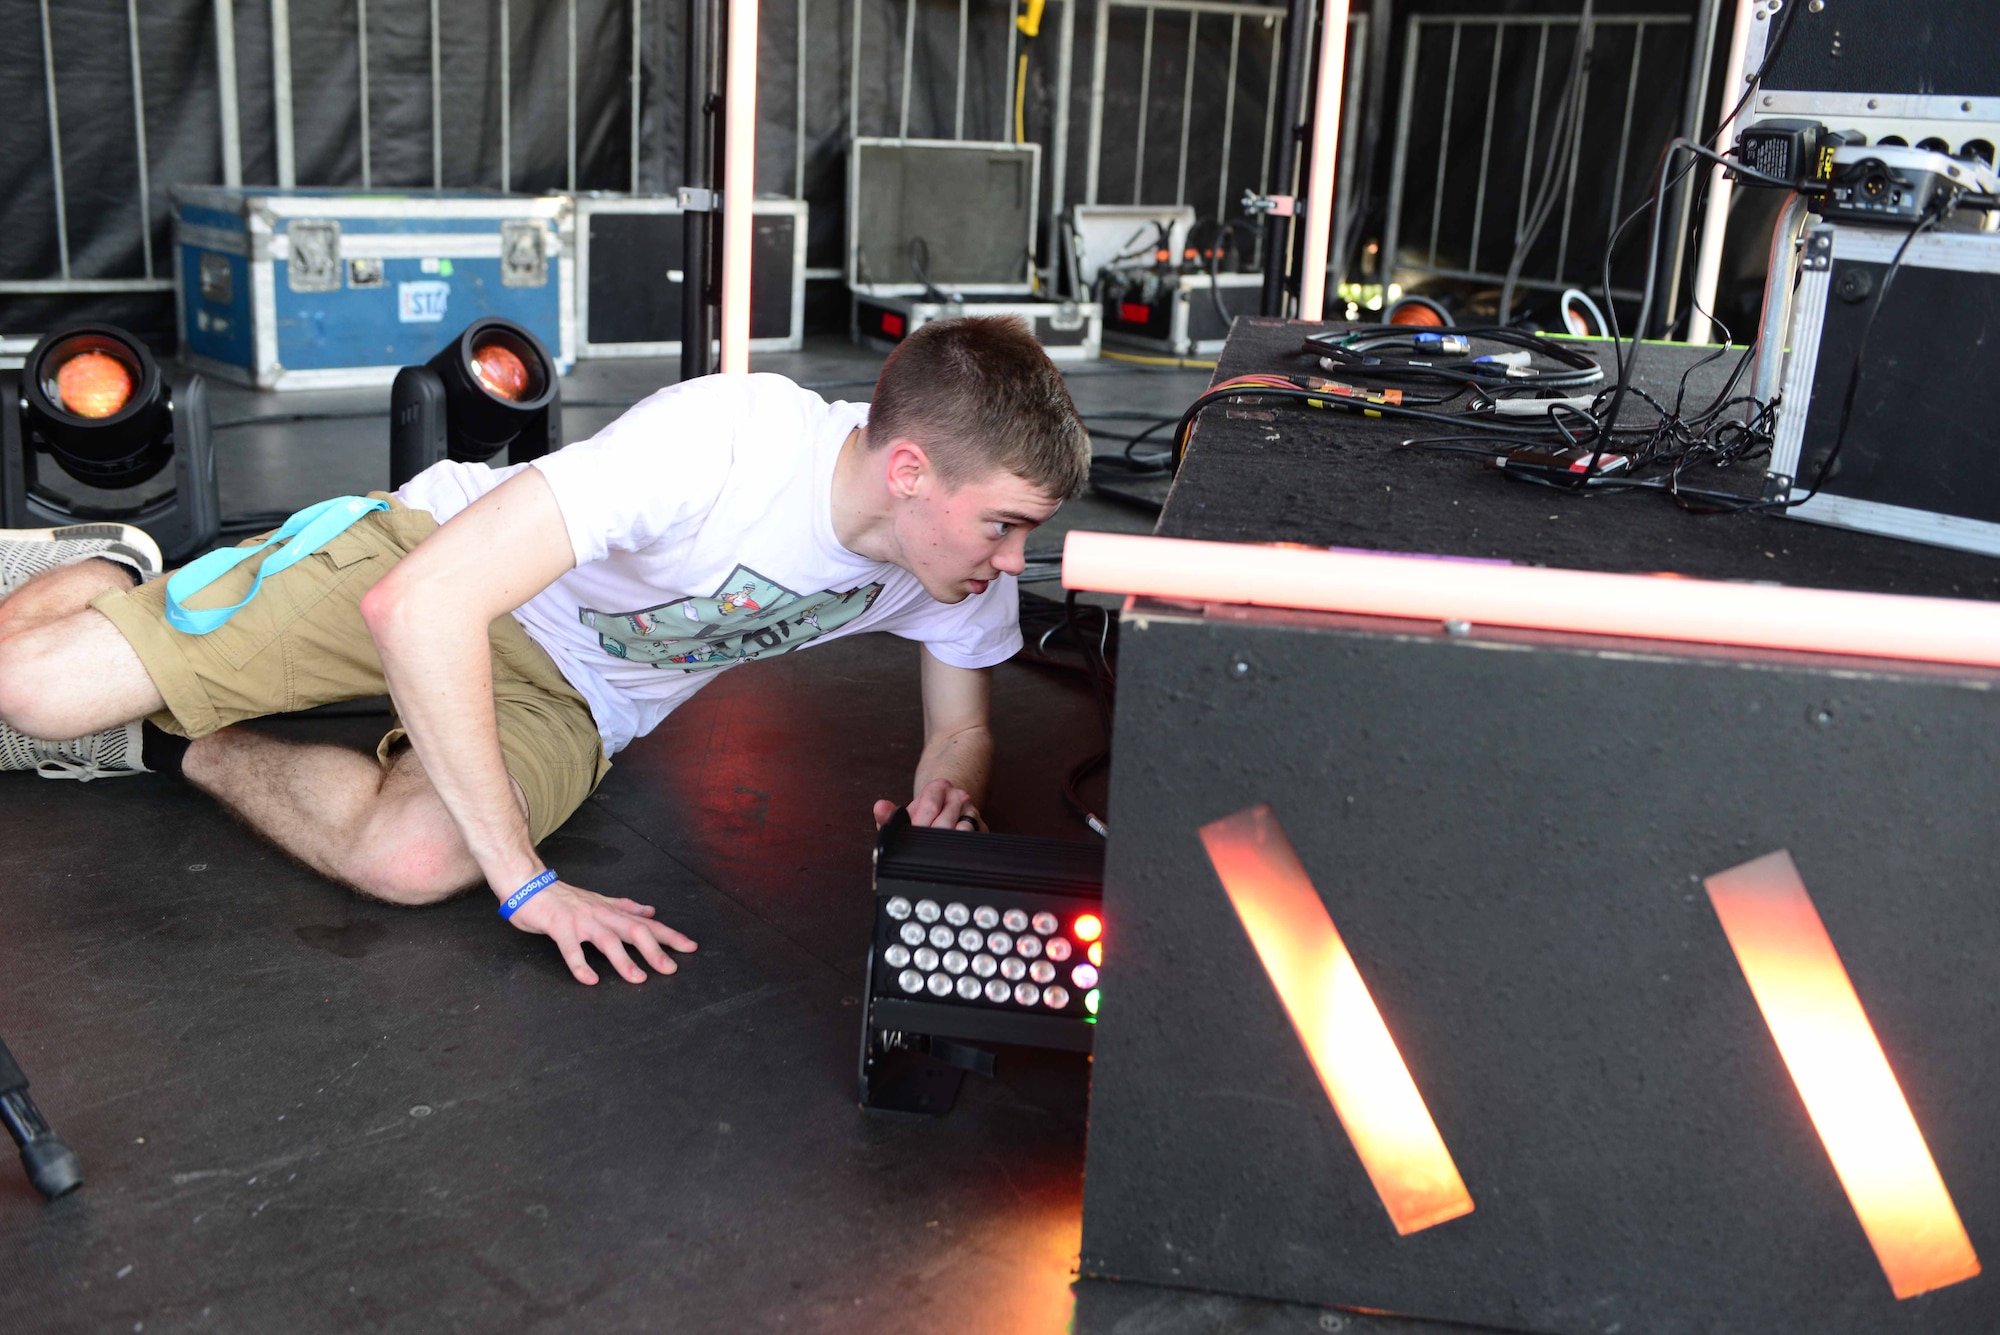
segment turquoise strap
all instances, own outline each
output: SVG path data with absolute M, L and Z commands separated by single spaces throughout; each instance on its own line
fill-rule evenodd
M 170 575 L 166 585 L 166 614 L 169 624 L 181 632 L 197 635 L 206 634 L 224 625 L 257 595 L 266 577 L 280 572 L 322 547 L 369 512 L 388 509 L 387 501 L 347 496 L 324 501 L 296 512 L 266 540 L 253 546 L 213 550 Z M 232 606 L 210 609 L 188 609 L 183 603 L 237 566 L 283 540 L 287 544 L 262 564 L 245 598 Z

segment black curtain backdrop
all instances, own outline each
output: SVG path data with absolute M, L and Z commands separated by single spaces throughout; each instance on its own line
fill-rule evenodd
M 959 0 L 804 0 L 806 93 L 802 180 L 797 170 L 800 0 L 761 0 L 757 190 L 805 197 L 811 206 L 810 265 L 842 264 L 848 134 L 895 135 L 901 123 L 906 5 L 916 5 L 908 134 L 950 139 L 955 127 Z M 1154 17 L 1144 163 L 1136 161 L 1145 15 L 1119 7 L 1110 17 L 1099 200 L 1115 204 L 1140 200 L 1171 204 L 1179 192 L 1203 219 L 1215 213 L 1219 185 L 1227 214 L 1261 177 L 1274 29 L 1254 16 L 1240 22 L 1233 134 L 1223 163 L 1222 138 L 1231 24 L 1226 16 L 1201 17 L 1185 185 L 1178 167 L 1190 16 L 1165 9 Z M 271 186 L 276 170 L 268 0 L 139 0 L 154 274 L 172 276 L 168 186 L 223 180 L 213 4 L 233 3 L 243 181 Z M 72 275 L 81 278 L 139 277 L 144 271 L 126 0 L 50 0 Z M 681 183 L 685 0 L 576 0 L 577 189 L 632 189 L 630 80 L 635 3 L 642 13 L 639 190 L 670 191 Z M 47 279 L 60 271 L 38 0 L 0 0 L 0 109 L 8 152 L 0 156 L 0 279 Z M 356 0 L 291 0 L 296 181 L 302 186 L 361 187 Z M 372 187 L 384 190 L 432 185 L 430 0 L 367 0 Z M 496 189 L 502 184 L 500 0 L 440 0 L 443 185 Z M 518 192 L 565 188 L 568 0 L 510 0 L 511 187 Z M 1013 138 L 1007 37 L 1015 0 L 967 0 L 965 137 Z M 32 334 L 84 317 L 116 320 L 171 350 L 172 296 L 0 297 L 0 335 Z M 1062 3 L 1050 3 L 1029 53 L 1027 137 L 1044 145 L 1043 203 L 1047 213 Z M 1084 199 L 1095 0 L 1076 2 L 1066 202 Z M 1386 79 L 1399 77 L 1402 24 L 1409 13 L 1577 12 L 1575 0 L 1397 0 Z M 1663 136 L 1678 115 L 1684 74 L 1661 41 L 1636 116 Z M 1397 90 L 1387 86 L 1370 99 L 1384 113 L 1363 229 L 1379 227 Z M 1513 60 L 1503 80 L 1502 115 L 1524 120 L 1528 80 Z M 1635 8 L 1687 12 L 1695 0 L 1600 0 L 1599 13 Z M 850 69 L 856 3 L 861 6 L 861 68 Z M 1579 181 L 1579 201 L 1611 184 Z M 1419 89 L 1417 119 L 1437 113 Z M 856 125 L 849 127 L 851 88 L 858 89 Z

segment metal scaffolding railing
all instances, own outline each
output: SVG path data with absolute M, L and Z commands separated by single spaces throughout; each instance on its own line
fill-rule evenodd
M 1645 169 L 1633 170 L 1633 155 L 1663 143 L 1673 130 L 1642 146 L 1634 120 L 1643 70 L 1680 72 L 1695 19 L 1686 12 L 1595 15 L 1589 32 L 1579 32 L 1579 15 L 1411 16 L 1407 21 L 1383 252 L 1385 270 L 1499 285 L 1527 228 L 1537 169 L 1552 165 L 1538 147 L 1544 130 L 1546 90 L 1561 77 L 1577 41 L 1591 42 L 1592 58 L 1581 68 L 1575 103 L 1580 120 L 1560 164 L 1562 198 L 1552 266 L 1517 277 L 1518 287 L 1555 291 L 1575 286 L 1595 287 L 1597 272 L 1572 272 L 1577 231 L 1586 225 L 1594 238 L 1609 234 Z M 1532 67 L 1518 185 L 1496 178 L 1496 113 L 1509 60 L 1525 61 L 1532 54 Z M 1618 124 L 1609 195 L 1579 207 L 1577 187 L 1586 139 L 1613 116 Z M 1472 123 L 1478 154 L 1454 153 L 1454 141 L 1466 127 L 1457 102 L 1466 93 L 1484 98 L 1483 111 Z M 1512 226 L 1495 226 L 1491 205 L 1514 192 Z M 1601 36 L 1621 29 L 1631 36 L 1622 65 Z M 1435 124 L 1416 113 L 1419 90 L 1442 105 Z M 1470 206 L 1469 236 L 1458 234 L 1451 200 Z M 1413 163 L 1429 163 L 1428 182 L 1412 181 Z M 1425 233 L 1410 230 L 1412 203 L 1424 218 Z M 1476 45 L 1489 47 L 1484 69 L 1479 70 Z M 1637 292 L 1614 288 L 1615 297 L 1636 300 Z M 1663 50 L 1663 34 L 1672 34 L 1674 51 Z M 1498 268 L 1481 262 L 1498 256 Z

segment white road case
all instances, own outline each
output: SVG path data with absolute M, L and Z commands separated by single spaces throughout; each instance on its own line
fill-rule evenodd
M 963 317 L 1013 316 L 1026 322 L 1053 362 L 1094 360 L 1100 355 L 1102 338 L 1102 311 L 1094 302 L 987 300 L 972 297 L 961 303 L 900 296 L 874 296 L 855 293 L 853 301 L 853 333 L 856 342 L 885 352 L 924 324 L 937 319 Z

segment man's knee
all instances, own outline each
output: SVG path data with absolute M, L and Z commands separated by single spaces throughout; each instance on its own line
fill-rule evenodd
M 352 856 L 343 870 L 345 879 L 363 894 L 391 903 L 412 906 L 434 904 L 453 897 L 479 883 L 479 872 L 461 838 L 447 820 L 442 826 L 431 813 L 414 814 L 392 808 L 378 813 L 365 823 Z
M 36 647 L 26 636 L 0 638 L 0 721 L 28 736 L 51 741 L 69 741 L 70 717 L 44 678 L 46 664 Z

